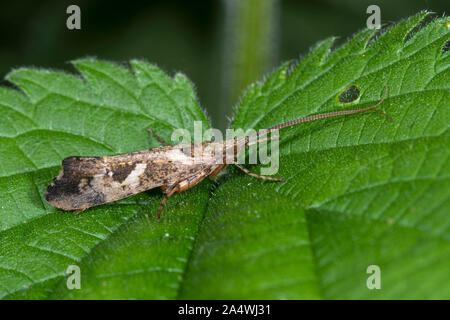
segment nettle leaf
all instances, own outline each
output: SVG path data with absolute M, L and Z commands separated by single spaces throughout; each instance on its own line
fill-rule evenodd
M 375 31 L 365 30 L 337 50 L 330 51 L 334 38 L 321 42 L 295 66 L 283 65 L 264 81 L 251 86 L 242 101 L 232 124 L 233 128 L 264 128 L 310 114 L 371 106 L 381 99 L 387 85 L 390 95 L 380 107 L 394 119 L 393 123 L 375 112 L 312 122 L 280 131 L 280 170 L 276 176 L 285 177 L 285 182 L 271 182 L 255 179 L 236 171 L 214 190 L 186 273 L 182 294 L 183 298 L 337 298 L 450 298 L 448 271 L 450 267 L 450 161 L 450 142 L 448 128 L 450 121 L 450 55 L 442 50 L 450 39 L 449 18 L 439 18 L 420 28 L 416 28 L 428 13 L 423 12 L 394 26 L 371 42 Z M 381 271 L 381 290 L 369 290 L 365 284 L 370 275 L 366 271 L 370 265 L 378 265 Z M 260 166 L 249 168 L 258 174 Z
M 62 158 L 72 155 L 103 155 L 123 153 L 160 146 L 145 130 L 150 127 L 168 142 L 175 128 L 193 129 L 193 120 L 202 121 L 205 129 L 210 125 L 198 105 L 192 85 L 184 75 L 178 74 L 172 79 L 155 66 L 141 61 L 131 61 L 131 70 L 116 64 L 89 59 L 73 61 L 83 78 L 59 72 L 26 68 L 13 71 L 7 78 L 26 94 L 6 88 L 0 88 L 0 108 L 2 113 L 0 125 L 1 162 L 0 175 L 0 296 L 6 298 L 57 298 L 72 297 L 95 298 L 174 298 L 188 259 L 209 194 L 210 183 L 206 182 L 197 188 L 172 199 L 167 205 L 162 222 L 157 222 L 155 217 L 162 195 L 156 190 L 117 202 L 95 208 L 78 215 L 53 208 L 43 198 L 46 187 L 59 172 Z M 80 265 L 84 290 L 77 292 L 68 291 L 66 285 L 66 271 L 69 265 Z
M 447 51 L 450 32 L 448 17 L 438 18 L 426 25 L 418 26 L 428 13 L 423 12 L 394 26 L 374 39 L 374 31 L 362 31 L 340 48 L 330 52 L 334 39 L 324 40 L 296 65 L 284 64 L 263 82 L 252 85 L 244 97 L 232 124 L 233 128 L 264 128 L 278 123 L 314 113 L 365 107 L 378 102 L 387 86 L 390 94 L 381 107 L 394 119 L 393 124 L 375 112 L 317 121 L 281 130 L 279 175 L 287 179 L 282 183 L 257 180 L 233 169 L 217 180 L 215 186 L 206 180 L 194 188 L 172 197 L 165 207 L 162 220 L 156 221 L 156 211 L 161 199 L 161 191 L 154 190 L 117 202 L 93 208 L 77 215 L 52 208 L 43 198 L 46 186 L 59 171 L 62 158 L 72 155 L 108 155 L 140 150 L 159 145 L 145 130 L 150 127 L 168 142 L 175 128 L 193 129 L 193 121 L 200 120 L 207 129 L 208 122 L 198 105 L 192 85 L 185 76 L 178 74 L 172 79 L 156 67 L 141 61 L 131 61 L 130 68 L 92 59 L 77 60 L 73 63 L 83 78 L 59 72 L 26 68 L 13 71 L 6 78 L 22 91 L 0 87 L 0 298 L 163 298 L 273 298 L 449 298 L 450 292 L 447 277 L 450 267 L 449 164 L 450 55 Z M 81 269 L 81 290 L 68 290 L 66 269 L 75 264 Z M 369 290 L 366 285 L 369 265 L 378 265 L 381 271 L 381 290 Z M 258 173 L 260 166 L 252 166 L 251 170 Z

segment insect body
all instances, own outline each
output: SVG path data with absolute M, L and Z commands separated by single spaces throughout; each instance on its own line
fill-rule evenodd
M 148 150 L 113 156 L 91 157 L 67 157 L 62 162 L 62 169 L 59 174 L 48 187 L 45 197 L 50 204 L 61 209 L 81 211 L 91 207 L 125 198 L 138 193 L 155 188 L 160 187 L 165 195 L 158 210 L 158 219 L 166 200 L 176 192 L 181 192 L 196 185 L 207 177 L 214 177 L 229 164 L 234 164 L 247 174 L 257 178 L 283 182 L 283 178 L 270 177 L 254 174 L 236 162 L 236 158 L 246 147 L 264 140 L 273 140 L 279 137 L 273 136 L 262 138 L 275 129 L 280 129 L 302 123 L 332 117 L 371 111 L 379 112 L 390 118 L 380 110 L 374 110 L 378 105 L 382 103 L 387 91 L 386 87 L 385 95 L 376 105 L 362 109 L 337 111 L 309 116 L 276 125 L 267 129 L 261 130 L 255 135 L 219 142 L 205 142 L 188 144 L 168 145 L 149 129 L 150 133 L 165 146 Z M 223 151 L 222 162 L 217 162 L 216 147 Z M 202 150 L 200 162 L 196 155 L 195 150 Z M 225 156 L 230 150 L 233 156 L 231 160 Z

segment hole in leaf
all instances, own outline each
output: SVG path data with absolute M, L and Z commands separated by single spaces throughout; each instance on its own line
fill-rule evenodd
M 450 40 L 448 40 L 444 45 L 442 49 L 442 55 L 446 53 L 446 52 L 450 50 Z
M 357 86 L 353 85 L 344 90 L 339 96 L 338 98 L 339 102 L 344 103 L 349 103 L 354 101 L 358 99 L 360 95 L 360 90 Z

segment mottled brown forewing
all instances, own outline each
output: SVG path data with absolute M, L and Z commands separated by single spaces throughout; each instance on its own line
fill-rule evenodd
M 192 154 L 192 145 L 184 145 L 168 146 L 121 155 L 97 157 L 67 157 L 62 162 L 62 168 L 59 174 L 48 187 L 45 197 L 48 202 L 56 207 L 67 210 L 83 210 L 90 207 L 117 200 L 157 187 L 165 188 L 190 177 L 210 166 L 208 163 L 196 163 Z

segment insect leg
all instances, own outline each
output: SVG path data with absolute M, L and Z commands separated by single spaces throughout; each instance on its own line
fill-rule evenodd
M 207 173 L 203 171 L 200 172 L 194 175 L 176 183 L 173 188 L 170 188 L 166 189 L 165 195 L 163 200 L 162 201 L 158 210 L 158 221 L 160 218 L 161 212 L 167 200 L 176 192 L 180 193 L 181 192 L 190 188 L 194 186 L 203 180 L 207 175 Z
M 233 163 L 245 173 L 253 177 L 263 179 L 275 181 L 285 181 L 285 179 L 284 178 L 270 177 L 256 174 L 251 172 L 247 169 L 236 162 Z
M 147 129 L 152 136 L 159 142 L 163 145 L 166 146 L 170 145 L 167 143 L 157 135 L 154 133 L 152 129 L 149 128 Z
M 177 192 L 181 192 L 190 188 L 201 182 L 207 175 L 207 172 L 202 171 L 198 173 L 190 177 L 189 177 L 184 180 L 179 182 L 177 186 L 178 189 Z
M 209 174 L 208 176 L 211 177 L 211 178 L 216 176 L 219 172 L 223 170 L 223 169 L 226 165 L 227 164 L 224 164 L 220 165 Z
M 159 221 L 161 214 L 161 212 L 166 202 L 177 190 L 178 185 L 176 185 L 176 186 L 169 191 L 170 192 L 165 193 L 164 197 L 160 205 L 158 210 L 158 214 L 157 217 Z
M 81 212 L 85 211 L 86 209 L 87 208 L 84 208 L 80 209 L 75 210 L 75 213 L 74 211 L 75 215 L 77 215 Z

